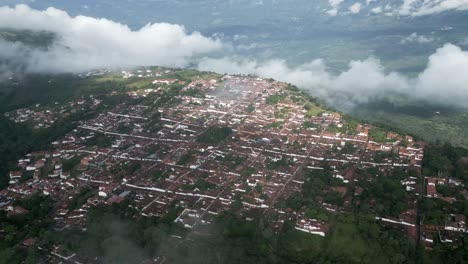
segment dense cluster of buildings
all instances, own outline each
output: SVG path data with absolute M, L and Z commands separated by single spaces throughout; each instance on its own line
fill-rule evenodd
M 6 113 L 5 116 L 16 123 L 24 123 L 30 125 L 35 129 L 50 128 L 58 119 L 62 119 L 72 114 L 84 111 L 88 107 L 92 109 L 96 108 L 101 104 L 101 100 L 94 98 L 92 95 L 88 97 L 82 97 L 79 99 L 68 102 L 63 104 L 56 101 L 53 106 L 43 106 L 37 103 L 34 107 L 18 109 L 14 111 Z
M 219 79 L 198 79 L 187 85 L 178 96 L 180 100 L 176 105 L 155 108 L 150 105 L 130 105 L 123 103 L 89 120 L 81 120 L 78 128 L 53 143 L 53 150 L 30 154 L 18 161 L 17 170 L 10 172 L 10 186 L 1 192 L 0 208 L 14 214 L 25 213 L 21 208 L 11 207 L 12 201 L 24 198 L 38 192 L 51 196 L 58 203 L 53 216 L 57 228 L 85 228 L 86 213 L 91 207 L 120 203 L 128 198 L 129 205 L 145 216 L 163 216 L 174 206 L 183 208 L 175 221 L 185 227 L 202 232 L 222 212 L 235 208 L 248 219 L 258 214 L 265 214 L 278 231 L 287 220 L 296 219 L 296 229 L 313 235 L 326 236 L 331 227 L 326 217 L 310 213 L 307 208 L 292 209 L 285 203 L 290 197 L 303 192 L 303 186 L 307 179 L 306 171 L 330 170 L 334 185 L 320 187 L 322 193 L 335 193 L 344 203 L 331 203 L 322 197 L 316 197 L 317 207 L 326 214 L 351 213 L 365 190 L 363 182 L 371 182 L 377 177 L 390 176 L 395 169 L 415 170 L 415 176 L 405 176 L 400 185 L 408 194 L 406 203 L 408 209 L 397 218 L 384 215 L 376 216 L 380 223 L 404 230 L 410 236 L 417 238 L 417 202 L 422 196 L 452 201 L 453 197 L 441 197 L 434 186 L 441 184 L 463 184 L 453 179 L 427 177 L 423 180 L 421 170 L 424 144 L 409 137 L 387 132 L 384 140 L 378 142 L 369 135 L 376 127 L 365 124 L 352 125 L 348 119 L 337 113 L 324 110 L 310 102 L 307 97 L 283 83 L 260 78 L 226 75 Z M 62 115 L 62 111 L 71 111 L 81 105 L 81 101 L 74 101 L 62 106 L 58 105 L 51 108 L 21 109 L 7 115 L 17 122 L 33 122 L 35 126 L 45 126 Z M 454 220 L 420 233 L 429 242 L 434 232 L 466 233 L 465 218 L 460 215 L 447 216 Z M 200 143 L 197 139 L 211 128 L 228 126 L 233 132 L 217 144 Z M 148 93 L 132 93 L 132 97 L 146 96 L 151 92 L 160 92 L 179 80 L 158 78 L 153 81 L 154 88 Z M 125 72 L 124 78 L 148 74 L 155 75 L 151 72 Z M 194 89 L 200 91 L 194 96 L 183 92 Z M 310 115 L 310 104 L 319 111 Z M 449 235 L 446 239 L 457 239 L 458 235 Z M 86 99 L 98 104 L 91 96 Z

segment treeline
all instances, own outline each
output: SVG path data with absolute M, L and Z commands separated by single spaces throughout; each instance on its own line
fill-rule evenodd
M 18 79 L 14 79 L 2 82 L 0 82 L 0 113 L 11 111 L 18 108 L 27 107 L 36 104 L 52 104 L 55 102 L 64 102 L 78 96 L 87 96 L 92 93 L 95 94 L 105 94 L 111 91 L 124 91 L 129 89 L 126 82 L 114 81 L 97 81 L 92 77 L 81 77 L 70 74 L 31 74 Z
M 84 117 L 78 114 L 72 115 L 58 122 L 48 129 L 33 131 L 30 127 L 21 124 L 17 124 L 0 115 L 0 155 L 1 159 L 0 166 L 0 189 L 5 188 L 8 184 L 9 179 L 7 174 L 10 169 L 14 168 L 17 160 L 26 154 L 35 150 L 47 150 L 50 146 L 51 142 L 59 138 L 74 128 L 75 128 L 75 122 Z
M 357 209 L 360 214 L 371 214 L 374 210 L 376 214 L 380 216 L 389 216 L 398 218 L 400 214 L 407 210 L 407 191 L 402 187 L 401 182 L 408 174 L 405 170 L 401 170 L 395 169 L 393 173 L 389 177 L 383 176 L 375 177 L 375 180 L 371 182 L 363 182 L 364 186 L 364 190 L 361 196 L 361 202 Z M 375 208 L 371 208 L 372 201 L 375 201 Z M 377 173 L 373 173 L 374 176 Z
M 70 115 L 54 123 L 54 125 L 46 129 L 34 130 L 30 127 L 26 125 L 13 122 L 2 115 L 0 117 L 0 189 L 7 187 L 9 180 L 8 171 L 15 168 L 16 161 L 28 153 L 40 150 L 47 150 L 51 147 L 50 143 L 62 137 L 67 133 L 76 128 L 77 121 L 88 119 L 93 117 L 98 113 L 123 101 L 126 97 L 117 95 L 103 97 L 103 104 L 98 108 L 94 110 L 87 109 Z
M 430 144 L 425 147 L 424 151 L 423 166 L 423 174 L 427 176 L 447 176 L 457 178 L 463 180 L 467 185 L 468 181 L 468 150 L 463 148 L 458 147 L 454 147 L 449 144 L 439 145 L 441 144 Z
M 24 200 L 16 201 L 14 205 L 21 206 L 29 211 L 25 214 L 9 217 L 6 215 L 5 211 L 0 211 L 0 227 L 2 231 L 2 239 L 0 239 L 0 263 L 11 264 L 24 263 L 29 264 L 33 264 L 37 263 L 39 252 L 34 246 L 27 248 L 18 247 L 18 244 L 25 240 L 25 239 L 41 237 L 49 233 L 51 222 L 48 218 L 50 212 L 55 202 L 48 196 L 37 193 L 36 194 Z

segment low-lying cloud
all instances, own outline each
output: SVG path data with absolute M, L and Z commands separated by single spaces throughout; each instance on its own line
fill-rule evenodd
M 128 26 L 105 19 L 99 19 L 83 16 L 72 17 L 63 11 L 53 8 L 42 11 L 34 10 L 22 4 L 13 8 L 0 7 L 0 25 L 12 29 L 42 31 L 49 31 L 55 33 L 57 37 L 53 44 L 47 48 L 32 48 L 19 42 L 0 41 L 0 78 L 13 70 L 1 62 L 22 62 L 19 67 L 27 72 L 81 72 L 98 68 L 126 67 L 156 65 L 175 67 L 193 66 L 199 69 L 232 74 L 252 74 L 292 83 L 342 109 L 349 109 L 359 104 L 396 95 L 404 95 L 416 100 L 423 100 L 451 106 L 468 107 L 468 76 L 465 72 L 468 67 L 468 52 L 452 44 L 446 44 L 429 57 L 426 69 L 413 79 L 397 72 L 388 72 L 377 58 L 350 62 L 347 70 L 337 74 L 330 70 L 324 61 L 319 59 L 292 68 L 285 60 L 277 59 L 262 61 L 231 55 L 220 57 L 220 54 L 229 54 L 239 48 L 232 49 L 232 43 L 223 43 L 217 39 L 206 37 L 197 32 L 187 33 L 183 26 L 163 23 L 150 24 L 134 32 Z
M 7 7 L 0 7 L 0 24 L 3 28 L 23 30 L 46 31 L 55 33 L 58 37 L 47 50 L 40 50 L 25 46 L 20 43 L 0 43 L 0 54 L 3 58 L 9 54 L 14 54 L 14 59 L 25 63 L 28 72 L 59 72 L 68 71 L 72 72 L 83 71 L 96 68 L 119 66 L 123 67 L 154 64 L 178 67 L 183 67 L 188 65 L 194 57 L 222 50 L 222 43 L 218 40 L 205 37 L 196 32 L 188 33 L 183 26 L 164 23 L 149 24 L 134 32 L 127 26 L 110 20 L 81 16 L 72 17 L 65 12 L 54 8 L 49 8 L 43 11 L 34 10 L 25 5 L 19 5 L 13 8 Z
M 378 59 L 372 58 L 360 61 L 354 61 L 350 62 L 347 70 L 339 74 L 332 74 L 322 60 L 318 60 L 292 68 L 283 60 L 272 60 L 264 62 L 259 62 L 255 60 L 246 60 L 233 57 L 217 59 L 213 58 L 206 58 L 198 65 L 201 70 L 214 70 L 224 73 L 242 73 L 274 78 L 283 81 L 295 84 L 335 106 L 344 109 L 349 109 L 359 104 L 369 102 L 376 99 L 383 99 L 393 95 L 404 95 L 415 100 L 423 100 L 433 103 L 468 108 L 468 75 L 464 72 L 468 67 L 468 52 L 464 51 L 452 44 L 446 44 L 429 57 L 429 62 L 425 70 L 413 79 L 396 72 L 387 72 L 382 64 Z

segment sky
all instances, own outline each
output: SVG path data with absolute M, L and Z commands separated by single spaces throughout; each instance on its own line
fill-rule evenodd
M 254 74 L 264 77 L 270 77 L 297 85 L 333 105 L 343 109 L 351 109 L 362 103 L 389 97 L 389 95 L 403 95 L 415 100 L 423 100 L 438 104 L 468 108 L 468 76 L 465 72 L 468 67 L 468 52 L 461 46 L 433 35 L 414 32 L 406 35 L 398 40 L 398 45 L 415 45 L 416 49 L 421 46 L 438 41 L 436 48 L 427 55 L 423 67 L 417 74 L 409 76 L 403 72 L 398 72 L 387 69 L 378 53 L 362 58 L 347 61 L 343 70 L 335 71 L 325 59 L 318 57 L 309 59 L 304 63 L 292 64 L 285 57 L 246 55 L 240 51 L 262 45 L 257 41 L 253 43 L 244 42 L 250 36 L 236 35 L 229 39 L 220 34 L 208 34 L 189 29 L 184 25 L 161 21 L 147 23 L 138 28 L 107 18 L 76 14 L 72 14 L 65 10 L 53 7 L 39 9 L 25 4 L 15 5 L 0 7 L 0 27 L 10 29 L 54 32 L 56 38 L 52 45 L 45 49 L 40 49 L 17 42 L 0 40 L 0 58 L 4 61 L 25 65 L 22 69 L 28 72 L 45 72 L 50 73 L 71 72 L 76 73 L 99 68 L 112 68 L 157 65 L 173 67 L 189 67 L 223 73 L 232 73 Z M 384 16 L 400 16 L 429 17 L 442 12 L 463 12 L 468 6 L 468 0 L 427 0 L 423 1 L 405 0 L 398 4 L 394 1 L 381 1 L 377 0 L 357 1 L 331 0 L 324 2 L 324 7 L 319 11 L 331 19 L 337 16 L 352 16 L 362 12 L 365 7 Z M 16 72 L 4 64 L 0 66 L 0 76 L 6 77 Z M 259 6 L 265 5 L 265 0 L 253 3 Z M 271 1 L 270 5 L 282 0 Z M 243 0 L 230 0 L 234 2 Z
M 331 16 L 335 16 L 339 14 L 348 13 L 355 14 L 360 13 L 363 7 L 370 7 L 370 13 L 377 14 L 382 14 L 390 16 L 422 16 L 436 14 L 449 11 L 459 11 L 468 10 L 468 0 L 413 0 L 391 1 L 374 0 L 358 1 L 328 0 L 330 8 L 325 12 Z

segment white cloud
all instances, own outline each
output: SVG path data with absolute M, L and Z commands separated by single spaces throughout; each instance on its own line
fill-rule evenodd
M 468 10 L 468 0 L 423 0 L 425 1 L 417 0 L 403 0 L 403 4 L 402 4 L 397 12 L 401 15 L 405 15 L 418 16 L 434 14 L 439 13 L 446 11 L 457 10 L 459 11 L 464 10 Z
M 435 40 L 434 39 L 430 37 L 427 37 L 423 35 L 419 35 L 415 32 L 410 35 L 404 38 L 400 41 L 401 44 L 414 43 L 422 43 L 420 44 L 429 43 Z
M 341 4 L 342 2 L 343 4 L 344 0 L 329 0 L 329 3 L 332 8 L 338 8 Z
M 354 14 L 356 14 L 360 12 L 361 10 L 361 3 L 355 2 L 357 3 L 355 3 L 349 7 L 349 11 Z
M 336 16 L 338 13 L 339 6 L 343 3 L 344 0 L 328 0 L 329 4 L 331 7 L 331 9 L 327 10 L 325 13 L 331 16 Z
M 414 89 L 414 96 L 418 98 L 424 98 L 433 102 L 451 105 L 468 107 L 468 76 L 465 71 L 468 67 L 468 52 L 452 44 L 446 44 L 432 55 L 429 58 L 428 66 L 418 77 L 416 89 Z
M 198 33 L 187 33 L 182 26 L 161 23 L 148 25 L 137 31 L 130 30 L 127 26 L 108 20 L 82 16 L 72 17 L 62 11 L 52 8 L 42 11 L 33 10 L 25 6 L 18 6 L 14 8 L 0 8 L 0 25 L 17 29 L 44 30 L 55 32 L 59 37 L 58 42 L 46 51 L 35 50 L 28 48 L 22 44 L 0 41 L 0 58 L 8 60 L 25 60 L 29 71 L 48 71 L 63 72 L 83 71 L 95 68 L 118 66 L 156 65 L 177 66 L 198 65 L 199 69 L 219 72 L 256 74 L 265 77 L 270 77 L 295 84 L 339 107 L 348 108 L 375 98 L 383 98 L 395 93 L 406 95 L 414 99 L 422 99 L 449 105 L 468 107 L 468 76 L 466 72 L 468 65 L 468 53 L 451 44 L 446 44 L 429 57 L 429 62 L 425 70 L 415 78 L 409 78 L 395 72 L 387 72 L 378 59 L 373 58 L 350 62 L 347 70 L 338 74 L 331 73 L 322 59 L 294 67 L 289 66 L 285 60 L 270 60 L 263 62 L 236 57 L 215 58 L 217 52 L 228 46 L 215 39 L 207 38 Z M 0 74 L 4 71 L 4 65 L 0 65 Z M 415 34 L 416 39 L 422 36 Z
M 247 35 L 237 34 L 233 36 L 233 40 L 236 41 L 244 40 L 248 39 L 248 36 Z
M 431 15 L 441 13 L 447 11 L 464 11 L 468 10 L 468 0 L 399 0 L 398 3 L 388 4 L 383 8 L 379 7 L 375 7 L 371 9 L 371 13 L 380 14 L 386 11 L 385 15 L 417 16 Z M 336 16 L 339 12 L 341 4 L 345 1 L 342 0 L 328 0 L 330 7 L 325 13 L 331 16 Z M 356 14 L 361 11 L 363 4 L 355 1 L 348 9 L 351 14 Z M 376 0 L 366 0 L 364 5 L 368 6 L 378 1 Z
M 51 71 L 55 72 L 68 71 L 73 72 L 87 70 L 91 68 L 98 68 L 118 66 L 155 65 L 175 66 L 180 67 L 187 66 L 196 57 L 222 49 L 222 43 L 218 40 L 207 38 L 196 32 L 192 33 L 187 33 L 183 26 L 164 23 L 149 24 L 136 31 L 132 31 L 128 26 L 105 19 L 100 19 L 84 16 L 73 17 L 63 11 L 53 8 L 42 11 L 32 9 L 25 5 L 19 5 L 13 8 L 7 7 L 0 7 L 0 26 L 7 28 L 54 32 L 58 37 L 57 41 L 47 50 L 34 50 L 18 44 L 15 48 L 16 60 L 27 60 L 28 71 Z M 0 45 L 0 50 L 6 50 L 6 45 Z
M 262 63 L 255 60 L 247 60 L 240 58 L 228 58 L 216 59 L 210 58 L 202 61 L 199 65 L 200 70 L 216 70 L 222 73 L 228 73 L 233 74 L 237 73 L 250 74 L 272 78 L 294 84 L 302 88 L 307 90 L 312 94 L 326 100 L 337 107 L 349 109 L 359 103 L 364 103 L 373 98 L 383 97 L 382 91 L 402 92 L 407 88 L 408 82 L 404 77 L 396 73 L 386 74 L 383 67 L 377 59 L 372 58 L 362 61 L 352 61 L 349 65 L 349 69 L 337 75 L 331 74 L 322 60 L 315 60 L 309 63 L 295 67 L 291 67 L 283 60 L 273 60 L 262 62 Z
M 387 4 L 384 8 L 380 7 L 374 7 L 370 9 L 370 12 L 374 14 L 382 14 L 384 10 L 386 11 L 385 15 L 394 16 L 392 15 L 411 16 L 421 16 L 441 13 L 447 11 L 461 11 L 468 10 L 468 0 L 400 0 L 401 4 Z M 328 0 L 330 8 L 324 12 L 331 16 L 337 16 L 340 12 L 340 6 L 343 4 L 344 0 Z M 348 9 L 349 13 L 356 14 L 362 10 L 363 4 L 359 2 L 354 2 Z M 364 5 L 368 6 L 378 1 L 376 0 L 366 0 Z
M 378 6 L 380 7 L 376 7 L 371 9 L 371 13 L 378 14 L 382 13 L 383 11 L 382 7 Z
M 462 50 L 458 47 L 451 44 L 446 44 L 429 57 L 429 62 L 425 70 L 415 78 L 409 78 L 395 72 L 387 72 L 378 59 L 372 58 L 366 60 L 350 62 L 348 69 L 340 74 L 331 74 L 323 61 L 317 60 L 295 67 L 291 67 L 283 60 L 273 60 L 262 62 L 233 57 L 217 59 L 211 58 L 206 58 L 200 62 L 199 69 L 217 71 L 223 73 L 235 73 L 252 74 L 264 77 L 270 77 L 297 85 L 302 88 L 308 90 L 312 94 L 318 96 L 339 108 L 349 109 L 360 103 L 364 103 L 374 99 L 382 99 L 394 94 L 401 94 L 416 100 L 424 100 L 441 104 L 468 108 L 468 75 L 464 72 L 468 67 L 468 52 Z
M 338 10 L 336 9 L 329 9 L 331 10 L 327 10 L 325 13 L 331 16 L 337 16 L 338 12 Z
M 205 58 L 199 63 L 198 68 L 202 70 L 216 71 L 221 73 L 236 74 L 240 73 L 245 74 L 253 74 L 255 75 L 274 78 L 283 81 L 293 83 L 302 87 L 309 87 L 324 86 L 328 85 L 330 81 L 330 77 L 322 60 L 315 60 L 309 63 L 298 66 L 293 68 L 289 67 L 286 61 L 277 59 L 261 62 L 240 57 L 225 57 L 223 58 Z

